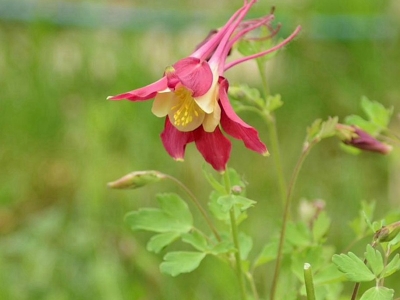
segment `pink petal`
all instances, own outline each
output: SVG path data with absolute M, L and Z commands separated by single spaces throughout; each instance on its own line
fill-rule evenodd
M 167 85 L 167 79 L 166 77 L 162 77 L 161 79 L 151 84 L 144 87 L 121 94 L 115 96 L 111 96 L 106 99 L 113 100 L 119 100 L 126 99 L 132 101 L 142 101 L 151 99 L 155 97 L 157 93 L 164 90 L 168 88 Z
M 204 95 L 210 88 L 212 84 L 213 80 L 213 75 L 210 67 L 207 61 L 196 58 L 191 57 L 187 57 L 179 61 L 172 66 L 176 70 L 170 73 L 166 73 L 168 80 L 168 87 L 173 88 L 180 82 L 184 86 L 193 92 L 192 96 L 196 97 Z
M 199 151 L 207 162 L 212 165 L 215 170 L 222 172 L 226 170 L 228 160 L 229 160 L 231 149 L 231 144 L 229 140 L 223 135 L 219 127 L 216 127 L 215 131 L 210 133 L 204 131 L 202 127 L 200 127 L 193 132 L 195 140 L 196 146 Z
M 268 155 L 268 151 L 266 147 L 259 138 L 258 132 L 254 128 L 247 124 L 241 119 L 237 115 L 230 104 L 227 93 L 228 87 L 228 81 L 224 78 L 221 77 L 220 84 L 220 103 L 222 107 L 221 120 L 221 124 L 223 129 L 230 135 L 235 138 L 243 141 L 246 147 L 254 151 L 264 155 Z
M 185 151 L 186 145 L 194 140 L 193 132 L 182 132 L 175 128 L 171 123 L 168 117 L 166 119 L 164 131 L 161 133 L 161 137 L 164 147 L 170 156 L 177 160 L 183 160 Z

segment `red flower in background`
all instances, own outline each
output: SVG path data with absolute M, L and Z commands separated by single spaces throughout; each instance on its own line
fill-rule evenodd
M 268 154 L 267 148 L 261 141 L 256 130 L 247 124 L 236 115 L 230 104 L 227 93 L 229 85 L 223 75 L 226 70 L 237 64 L 275 51 L 286 44 L 299 32 L 300 28 L 296 29 L 294 33 L 275 47 L 253 55 L 226 64 L 226 59 L 234 44 L 250 31 L 270 23 L 273 18 L 272 14 L 259 19 L 243 22 L 244 18 L 251 7 L 256 1 L 252 0 L 237 11 L 222 28 L 207 38 L 194 53 L 187 57 L 166 68 L 164 75 L 161 79 L 147 86 L 108 98 L 114 100 L 144 101 L 154 98 L 152 112 L 159 117 L 167 116 L 161 138 L 166 151 L 176 160 L 183 160 L 187 143 L 195 142 L 197 148 L 207 162 L 211 164 L 216 171 L 224 171 L 230 156 L 231 148 L 231 142 L 221 133 L 221 127 L 228 134 L 235 138 L 243 141 L 246 147 L 263 155 Z

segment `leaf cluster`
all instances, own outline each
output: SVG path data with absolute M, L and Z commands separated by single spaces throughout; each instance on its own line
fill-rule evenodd
M 350 125 L 354 125 L 362 129 L 370 134 L 375 137 L 382 132 L 386 130 L 389 124 L 391 116 L 393 112 L 393 107 L 389 108 L 385 108 L 381 103 L 374 101 L 369 100 L 365 95 L 361 100 L 361 107 L 366 116 L 366 119 L 358 115 L 351 115 L 346 118 L 345 122 Z
M 372 222 L 373 215 L 375 208 L 375 202 L 368 203 L 362 201 L 362 207 L 358 218 L 351 222 L 350 225 L 356 235 L 356 241 L 360 240 L 365 237 L 374 233 L 373 244 L 367 244 L 363 259 L 352 252 L 333 255 L 332 261 L 336 266 L 338 270 L 344 274 L 346 280 L 359 283 L 375 281 L 375 285 L 364 292 L 360 299 L 365 300 L 386 300 L 393 299 L 394 295 L 394 290 L 383 286 L 384 278 L 388 277 L 400 270 L 400 259 L 399 254 L 392 255 L 396 249 L 400 248 L 400 236 L 397 229 L 397 222 L 384 226 L 385 220 L 378 222 Z M 392 236 L 389 231 L 387 237 L 381 230 L 386 228 L 393 229 Z M 374 247 L 379 244 L 383 250 L 381 252 Z M 381 240 L 377 236 L 382 238 Z

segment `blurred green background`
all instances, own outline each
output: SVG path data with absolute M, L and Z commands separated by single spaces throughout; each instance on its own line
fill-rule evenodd
M 171 278 L 159 273 L 158 266 L 163 256 L 146 253 L 145 244 L 149 236 L 145 233 L 132 234 L 123 222 L 124 213 L 145 206 L 155 206 L 154 195 L 160 191 L 178 191 L 166 182 L 133 191 L 111 191 L 106 188 L 106 183 L 134 170 L 155 169 L 181 178 L 206 204 L 210 188 L 198 171 L 204 163 L 192 144 L 187 148 L 185 163 L 176 163 L 165 153 L 159 138 L 164 122 L 150 114 L 151 101 L 140 103 L 105 101 L 106 97 L 145 85 L 159 78 L 166 66 L 191 53 L 193 47 L 205 37 L 210 29 L 221 26 L 233 11 L 242 5 L 242 1 L 125 0 L 113 1 L 0 1 L 0 285 L 0 299 L 236 299 L 236 282 L 233 274 L 220 262 L 209 257 L 193 274 Z M 399 87 L 400 69 L 400 6 L 397 0 L 375 1 L 348 0 L 260 1 L 249 14 L 255 17 L 267 13 L 272 5 L 276 5 L 276 20 L 282 23 L 282 37 L 300 24 L 303 28 L 301 35 L 269 63 L 267 70 L 272 92 L 281 94 L 285 105 L 276 113 L 285 173 L 288 178 L 300 152 L 306 127 L 316 119 L 360 113 L 359 101 L 362 94 L 387 106 L 395 106 L 392 128 L 399 131 L 400 91 Z M 377 201 L 377 220 L 388 211 L 399 209 L 400 163 L 398 150 L 388 157 L 365 153 L 353 157 L 341 151 L 337 142 L 328 140 L 316 148 L 305 163 L 294 196 L 296 203 L 302 198 L 325 200 L 333 225 L 329 240 L 341 251 L 353 239 L 347 223 L 358 214 L 361 200 Z M 278 231 L 280 208 L 273 160 L 247 151 L 240 142 L 233 141 L 234 146 L 230 164 L 249 181 L 248 195 L 258 201 L 257 208 L 250 211 L 250 217 L 244 224 L 245 230 L 256 237 L 254 254 Z M 260 86 L 254 64 L 250 62 L 227 73 L 230 82 Z M 259 117 L 243 113 L 244 120 L 260 130 L 261 138 L 268 144 L 267 130 Z M 265 275 L 258 282 L 265 290 Z

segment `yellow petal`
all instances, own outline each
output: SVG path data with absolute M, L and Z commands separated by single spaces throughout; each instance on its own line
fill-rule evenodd
M 152 111 L 152 113 L 158 117 L 162 117 L 166 116 L 169 112 L 174 101 L 174 93 L 169 90 L 164 90 L 166 91 L 159 92 L 156 96 L 153 102 Z
M 219 76 L 217 74 L 213 74 L 213 82 L 210 88 L 204 95 L 194 98 L 194 99 L 198 105 L 205 113 L 210 114 L 213 110 L 215 106 L 215 102 L 217 101 L 218 91 L 218 80 Z
M 210 114 L 206 114 L 206 115 L 203 122 L 203 129 L 207 132 L 213 132 L 220 122 L 221 114 L 221 109 L 217 102 L 215 102 L 214 108 L 212 113 Z

